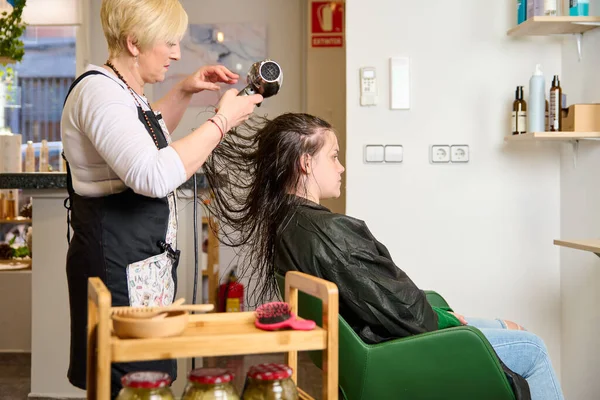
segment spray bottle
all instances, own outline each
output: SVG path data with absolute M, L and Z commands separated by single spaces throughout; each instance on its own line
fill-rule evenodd
M 529 84 L 529 96 L 527 118 L 527 122 L 528 132 L 544 132 L 545 128 L 545 79 L 542 72 L 540 64 L 537 64 L 534 73 L 530 79 Z

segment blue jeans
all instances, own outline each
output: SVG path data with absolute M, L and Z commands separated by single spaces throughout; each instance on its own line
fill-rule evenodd
M 469 325 L 479 329 L 488 340 L 504 364 L 513 371 L 526 379 L 529 384 L 532 400 L 564 400 L 560 384 L 556 376 L 544 342 L 538 336 L 526 331 L 508 330 L 503 322 L 499 320 L 465 317 Z

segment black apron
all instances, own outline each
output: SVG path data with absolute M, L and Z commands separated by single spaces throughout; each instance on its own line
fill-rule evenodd
M 175 200 L 173 192 L 164 198 L 152 198 L 137 194 L 131 188 L 120 193 L 94 198 L 80 196 L 74 192 L 70 168 L 67 162 L 67 186 L 69 197 L 65 203 L 68 210 L 68 223 L 73 229 L 73 237 L 69 241 L 67 257 L 67 273 L 70 307 L 71 329 L 70 364 L 68 372 L 69 381 L 75 386 L 85 390 L 86 384 L 87 311 L 87 286 L 89 277 L 100 277 L 111 293 L 113 306 L 147 306 L 172 304 L 177 288 L 176 268 L 179 260 L 179 252 L 176 248 L 176 217 Z M 120 378 L 130 371 L 148 370 L 167 372 L 175 381 L 177 372 L 175 359 L 142 362 L 116 363 L 111 364 L 111 398 L 116 397 L 121 387 Z M 168 143 L 158 118 L 151 112 L 146 112 L 154 131 L 160 148 L 168 147 Z M 68 97 L 72 89 L 85 77 L 101 73 L 97 71 L 88 71 L 75 80 L 69 90 Z M 138 117 L 151 135 L 142 109 L 138 106 Z

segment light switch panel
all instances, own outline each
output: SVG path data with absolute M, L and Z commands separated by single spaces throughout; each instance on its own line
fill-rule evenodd
M 365 162 L 370 163 L 380 163 L 384 162 L 384 145 L 365 145 Z
M 403 160 L 403 146 L 399 145 L 386 145 L 384 151 L 384 158 L 386 163 L 401 163 Z
M 410 109 L 410 61 L 408 57 L 395 57 L 390 59 L 390 108 L 394 110 L 401 109 Z

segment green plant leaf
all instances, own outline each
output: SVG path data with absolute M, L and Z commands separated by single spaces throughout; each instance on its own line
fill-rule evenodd
M 0 20 L 0 56 L 11 58 L 18 62 L 22 60 L 24 53 L 24 46 L 22 41 L 20 38 L 24 31 L 27 25 L 22 20 L 22 13 L 26 3 L 26 0 L 17 0 L 11 13 L 2 12 Z
M 15 249 L 13 257 L 25 257 L 30 255 L 30 253 L 28 247 L 24 246 Z

